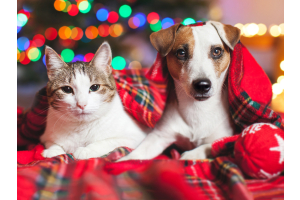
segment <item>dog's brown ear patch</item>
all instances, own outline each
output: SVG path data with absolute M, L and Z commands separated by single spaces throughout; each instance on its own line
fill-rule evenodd
M 178 29 L 183 25 L 179 23 L 178 23 L 166 29 L 161 30 L 157 32 L 152 33 L 150 36 L 150 41 L 154 48 L 160 53 L 162 57 L 166 56 L 171 50 L 174 44 L 175 40 L 176 33 Z
M 232 46 L 234 47 L 236 45 L 240 38 L 240 32 L 241 32 L 239 28 L 229 25 L 224 25 L 224 30 L 226 37 L 228 41 L 231 45 Z

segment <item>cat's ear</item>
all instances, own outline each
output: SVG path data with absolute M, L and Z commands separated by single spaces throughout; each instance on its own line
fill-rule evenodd
M 99 70 L 104 71 L 108 74 L 111 74 L 112 70 L 111 66 L 112 58 L 112 54 L 110 46 L 107 42 L 103 42 L 101 46 L 98 49 L 94 56 L 94 57 L 90 63 L 92 65 L 99 69 Z
M 61 58 L 53 49 L 48 46 L 45 46 L 45 58 L 47 70 L 47 72 L 49 80 L 53 79 L 53 78 L 58 71 L 67 64 L 61 59 Z

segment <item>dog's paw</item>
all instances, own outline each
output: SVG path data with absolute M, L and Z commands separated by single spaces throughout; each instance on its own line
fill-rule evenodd
M 61 149 L 46 149 L 42 152 L 42 156 L 46 158 L 49 158 L 57 156 L 62 154 L 66 154 L 66 152 L 65 152 Z
M 73 156 L 77 159 L 85 159 L 94 158 L 98 156 L 94 153 L 96 152 L 90 149 L 91 148 L 84 147 L 80 147 L 74 152 Z
M 206 159 L 210 157 L 211 155 L 211 146 L 210 144 L 208 145 L 203 145 L 192 150 L 184 152 L 181 156 L 180 160 L 193 160 Z

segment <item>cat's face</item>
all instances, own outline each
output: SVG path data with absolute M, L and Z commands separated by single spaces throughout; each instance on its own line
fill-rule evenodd
M 45 56 L 46 54 L 46 60 L 47 72 L 49 80 L 47 86 L 47 90 L 48 102 L 55 112 L 56 115 L 61 115 L 61 118 L 65 120 L 80 121 L 84 121 L 96 119 L 107 112 L 110 106 L 109 106 L 116 92 L 116 87 L 114 79 L 112 75 L 111 62 L 111 50 L 108 43 L 104 42 L 99 48 L 91 62 L 82 62 L 66 63 L 58 56 L 54 50 L 49 47 L 46 47 Z

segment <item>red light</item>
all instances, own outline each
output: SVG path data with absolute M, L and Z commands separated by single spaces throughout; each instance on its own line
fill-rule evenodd
M 18 14 L 21 13 L 25 14 L 27 17 L 28 20 L 30 16 L 30 13 L 22 9 L 22 10 L 19 11 Z
M 30 63 L 30 59 L 26 56 L 28 55 L 26 53 L 24 59 L 20 62 L 21 64 L 26 65 Z
M 94 55 L 93 53 L 87 53 L 84 57 L 84 62 L 89 62 L 93 59 Z
M 39 34 L 38 34 L 34 36 L 33 39 L 34 46 L 39 47 L 43 46 L 45 42 L 45 37 L 43 35 Z
M 110 12 L 109 12 L 107 20 L 108 22 L 113 23 L 117 22 L 119 18 L 119 16 L 116 12 L 112 11 Z
M 78 7 L 74 4 L 73 4 L 69 6 L 68 9 L 68 14 L 71 16 L 76 16 L 77 15 L 79 11 Z
M 107 37 L 109 34 L 109 28 L 110 30 L 109 25 L 105 24 L 101 24 L 98 28 L 99 35 L 102 37 Z
M 75 46 L 76 42 L 74 40 L 70 39 L 64 39 L 66 40 L 62 39 L 59 39 L 60 46 L 61 45 L 64 47 L 69 48 L 73 48 Z
M 159 15 L 157 13 L 153 12 L 152 12 L 148 14 L 147 19 L 148 23 L 152 24 L 156 24 L 157 23 L 159 19 Z
M 51 28 L 46 29 L 45 34 L 46 39 L 50 40 L 54 40 L 57 36 L 57 30 L 55 28 L 49 27 Z

